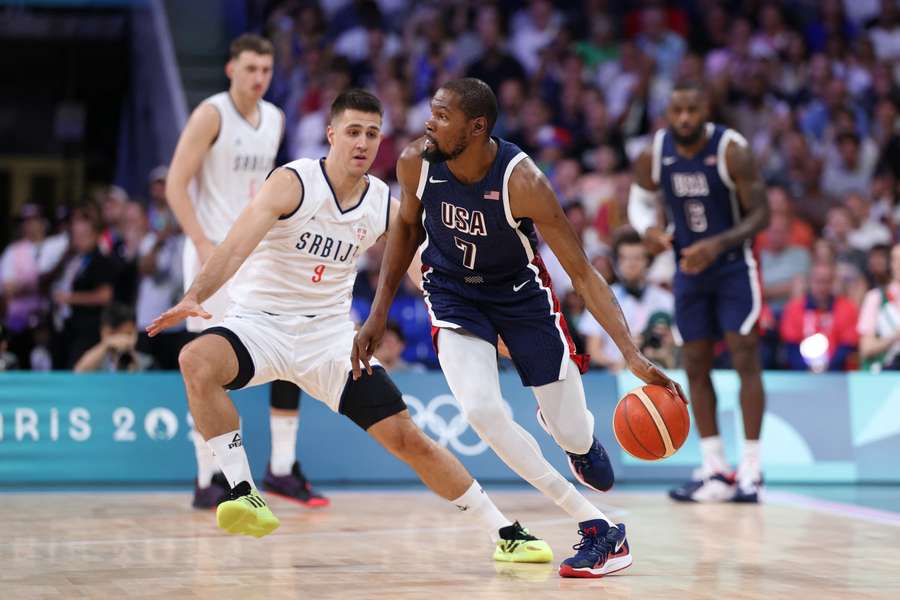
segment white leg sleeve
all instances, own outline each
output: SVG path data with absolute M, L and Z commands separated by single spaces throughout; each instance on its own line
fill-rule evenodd
M 469 423 L 478 434 L 510 468 L 581 522 L 595 518 L 606 518 L 602 512 L 585 499 L 566 479 L 547 462 L 533 436 L 517 424 L 505 410 L 501 395 L 495 348 L 486 341 L 443 328 L 438 337 L 438 357 L 449 386 L 460 405 Z
M 545 422 L 552 436 L 560 447 L 569 452 L 576 454 L 583 454 L 588 452 L 593 442 L 594 424 L 593 414 L 587 409 L 585 395 L 580 373 L 576 365 L 570 364 L 565 379 L 541 386 L 532 388 L 541 410 Z

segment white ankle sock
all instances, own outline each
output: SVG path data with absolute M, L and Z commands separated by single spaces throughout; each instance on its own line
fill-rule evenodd
M 464 494 L 451 502 L 462 512 L 474 519 L 478 519 L 487 529 L 493 542 L 496 543 L 499 539 L 499 529 L 512 524 L 510 520 L 502 514 L 475 479 Z
M 220 468 L 228 480 L 232 488 L 242 481 L 247 481 L 251 487 L 255 488 L 246 454 L 243 445 L 242 435 L 238 429 L 231 432 L 211 438 L 207 442 Z
M 288 416 L 278 416 L 274 414 L 270 416 L 271 446 L 270 468 L 273 475 L 282 476 L 289 475 L 296 459 L 296 444 L 299 421 L 299 414 Z
M 722 442 L 720 436 L 711 436 L 700 439 L 702 455 L 702 468 L 705 478 L 717 473 L 727 473 L 730 469 L 726 459 Z
M 193 431 L 191 437 L 194 444 L 197 464 L 197 486 L 201 488 L 209 487 L 213 476 L 218 470 L 214 456 L 210 448 L 199 432 Z
M 761 472 L 760 449 L 759 440 L 744 440 L 742 459 L 738 471 L 738 480 L 742 483 L 754 483 L 761 479 Z

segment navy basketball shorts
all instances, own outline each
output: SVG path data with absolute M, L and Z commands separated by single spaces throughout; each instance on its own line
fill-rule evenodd
M 463 330 L 496 346 L 499 335 L 503 340 L 524 386 L 540 386 L 557 381 L 565 377 L 570 360 L 574 360 L 580 371 L 584 372 L 588 365 L 587 357 L 576 353 L 564 316 L 544 270 L 524 269 L 520 278 L 501 283 L 467 284 L 432 272 L 426 274 L 424 282 L 425 298 L 432 322 L 436 350 L 440 351 L 438 333 L 441 328 Z
M 705 339 L 719 340 L 725 332 L 734 332 L 744 335 L 751 333 L 757 324 L 762 304 L 760 287 L 755 263 L 751 266 L 740 260 L 711 268 L 697 275 L 688 275 L 678 271 L 674 278 L 673 288 L 675 299 L 675 321 L 683 342 Z

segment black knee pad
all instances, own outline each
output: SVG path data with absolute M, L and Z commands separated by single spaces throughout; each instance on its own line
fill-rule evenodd
M 368 430 L 371 426 L 406 409 L 406 405 L 399 390 L 387 374 L 383 367 L 373 366 L 371 376 L 363 369 L 360 379 L 354 381 L 350 373 L 340 400 L 339 412 L 346 416 L 364 430 Z
M 270 407 L 283 410 L 298 410 L 300 402 L 301 392 L 300 388 L 295 384 L 291 382 L 282 380 L 276 380 L 271 383 L 270 388 Z

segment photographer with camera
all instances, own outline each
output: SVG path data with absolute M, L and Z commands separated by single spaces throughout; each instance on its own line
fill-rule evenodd
M 641 238 L 631 227 L 623 227 L 617 233 L 614 240 L 613 253 L 617 282 L 610 286 L 623 311 L 625 319 L 634 335 L 640 337 L 640 333 L 645 331 L 652 315 L 656 313 L 664 313 L 670 315 L 674 314 L 674 298 L 670 292 L 656 285 L 647 283 L 646 277 L 649 264 L 649 256 Z M 585 338 L 587 352 L 591 355 L 591 365 L 617 372 L 624 368 L 625 362 L 615 343 L 595 319 L 588 313 L 578 323 L 578 330 Z M 639 338 L 638 345 L 643 346 Z
M 75 372 L 80 373 L 101 371 L 106 372 L 136 372 L 148 370 L 152 365 L 152 358 L 135 350 L 138 337 L 134 311 L 125 304 L 113 303 L 102 312 L 100 332 L 101 341 L 86 352 L 78 361 L 74 368 Z

